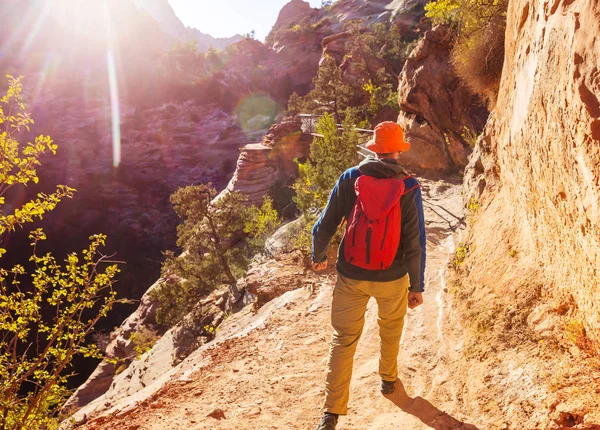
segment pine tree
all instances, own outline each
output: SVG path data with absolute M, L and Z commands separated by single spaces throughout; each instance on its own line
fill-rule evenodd
M 317 75 L 313 80 L 314 88 L 304 97 L 293 96 L 290 100 L 288 110 L 296 112 L 320 114 L 321 113 L 329 113 L 333 114 L 336 122 L 340 122 L 346 108 L 349 107 L 353 94 L 352 88 L 348 85 L 344 84 L 342 77 L 342 72 L 335 59 L 327 55 L 324 59 L 320 67 Z
M 177 215 L 184 220 L 177 228 L 177 244 L 184 252 L 178 257 L 172 252 L 167 252 L 161 273 L 166 281 L 161 288 L 153 291 L 152 297 L 160 302 L 157 317 L 160 324 L 171 326 L 179 322 L 209 293 L 221 286 L 235 284 L 238 278 L 242 276 L 248 266 L 253 253 L 261 251 L 267 236 L 279 225 L 278 213 L 272 208 L 272 202 L 268 200 L 259 208 L 246 206 L 247 199 L 240 193 L 224 193 L 217 199 L 217 191 L 209 184 L 181 188 L 170 197 Z
M 326 113 L 317 124 L 317 132 L 324 137 L 315 137 L 311 145 L 309 161 L 299 165 L 300 176 L 293 187 L 296 193 L 294 200 L 301 211 L 306 215 L 325 207 L 329 194 L 339 177 L 343 172 L 357 163 L 358 159 L 358 133 L 355 129 L 355 125 L 351 123 L 349 118 L 344 121 L 341 132 L 338 129 L 334 116 Z

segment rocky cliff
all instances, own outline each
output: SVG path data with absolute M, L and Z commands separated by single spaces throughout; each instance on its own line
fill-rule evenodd
M 480 198 L 483 204 L 482 213 L 495 216 L 483 216 L 474 226 L 477 232 L 486 223 L 499 222 L 493 237 L 515 250 L 519 256 L 517 264 L 526 266 L 544 278 L 544 291 L 570 304 L 569 312 L 582 319 L 590 337 L 600 339 L 599 307 L 600 289 L 597 270 L 600 264 L 600 154 L 600 62 L 595 54 L 600 46 L 600 7 L 597 2 L 581 0 L 570 2 L 544 2 L 536 4 L 522 0 L 510 2 L 506 40 L 507 51 L 498 104 L 479 150 L 479 160 L 474 160 L 488 183 Z
M 404 155 L 407 164 L 415 167 L 441 171 L 452 169 L 463 169 L 467 164 L 474 138 L 481 132 L 487 119 L 488 111 L 476 95 L 472 93 L 456 74 L 451 63 L 450 55 L 454 36 L 448 28 L 440 26 L 425 33 L 407 60 L 401 74 L 398 88 L 400 113 L 398 121 L 405 129 L 411 144 L 411 151 Z M 472 142 L 467 142 L 469 135 Z
M 475 374 L 483 370 L 501 389 L 492 388 L 491 395 L 503 396 L 503 401 L 493 401 L 476 413 L 501 413 L 510 423 L 521 422 L 521 428 L 551 428 L 555 426 L 597 428 L 600 412 L 598 386 L 600 371 L 600 320 L 600 285 L 598 275 L 600 264 L 600 63 L 597 54 L 600 44 L 600 5 L 595 1 L 534 1 L 517 0 L 509 2 L 505 62 L 497 105 L 467 170 L 465 192 L 472 213 L 471 224 L 458 257 L 460 267 L 453 282 L 467 319 L 471 317 L 479 344 L 474 351 L 478 362 L 473 369 Z M 536 406 L 508 406 L 527 392 Z M 528 381 L 513 378 L 517 372 L 526 372 Z

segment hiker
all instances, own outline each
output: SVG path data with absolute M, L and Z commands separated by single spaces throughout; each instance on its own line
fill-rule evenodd
M 374 129 L 374 138 L 366 144 L 366 148 L 377 154 L 343 173 L 332 190 L 329 201 L 313 229 L 313 269 L 318 272 L 327 268 L 327 250 L 330 242 L 343 220 L 347 220 L 344 237 L 339 247 L 337 265 L 338 278 L 333 294 L 331 317 L 334 332 L 331 344 L 323 415 L 316 430 L 334 430 L 340 415 L 346 415 L 354 356 L 364 325 L 364 317 L 369 299 L 374 296 L 378 305 L 381 345 L 379 373 L 382 380 L 380 390 L 385 395 L 393 393 L 398 373 L 397 356 L 407 307 L 413 309 L 423 303 L 425 256 L 425 229 L 420 186 L 417 180 L 405 174 L 398 162 L 399 155 L 411 147 L 405 140 L 402 128 L 394 122 L 383 122 Z

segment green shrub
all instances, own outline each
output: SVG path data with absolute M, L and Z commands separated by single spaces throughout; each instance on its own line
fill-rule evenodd
M 323 137 L 315 137 L 310 148 L 310 156 L 308 161 L 299 165 L 299 178 L 293 186 L 296 195 L 294 199 L 300 211 L 305 215 L 311 214 L 324 208 L 333 187 L 342 173 L 349 168 L 357 164 L 358 158 L 357 148 L 358 140 L 358 134 L 353 124 L 345 120 L 341 133 L 338 129 L 333 115 L 325 114 L 319 121 L 317 125 L 317 132 Z
M 277 211 L 273 206 L 273 200 L 269 197 L 265 197 L 262 205 L 260 208 L 253 206 L 249 209 L 246 223 L 243 232 L 250 236 L 249 243 L 250 247 L 253 253 L 258 253 L 263 251 L 267 239 L 281 224 L 281 220 Z
M 314 224 L 316 220 L 316 215 L 309 214 L 303 215 L 304 221 L 304 226 L 292 241 L 292 248 L 297 251 L 302 255 L 304 265 L 308 267 L 312 261 L 312 229 Z
M 349 107 L 354 93 L 353 88 L 344 83 L 342 77 L 342 72 L 334 58 L 330 56 L 326 56 L 321 65 L 316 76 L 313 81 L 314 88 L 306 96 L 301 97 L 294 93 L 290 98 L 288 102 L 288 112 L 293 114 L 300 113 L 329 113 L 333 114 L 337 122 L 340 122 L 343 115 L 344 110 Z
M 141 329 L 137 331 L 130 334 L 129 339 L 134 346 L 134 350 L 138 360 L 142 355 L 151 350 L 154 345 L 159 339 L 157 331 L 150 329 L 146 327 L 142 327 Z
M 506 25 L 506 13 L 508 0 L 437 0 L 426 5 L 426 16 L 432 19 L 434 24 L 447 24 L 456 29 L 457 37 L 452 55 L 453 63 L 457 73 L 473 91 L 493 105 L 497 99 L 504 58 L 504 41 Z
M 100 358 L 102 354 L 97 345 L 87 345 L 86 340 L 100 320 L 105 317 L 117 301 L 113 286 L 119 270 L 117 263 L 101 251 L 107 238 L 103 234 L 90 237 L 90 246 L 80 253 L 71 253 L 59 260 L 50 253 L 40 251 L 47 236 L 40 228 L 30 231 L 29 238 L 32 249 L 30 257 L 21 264 L 16 264 L 10 268 L 0 266 L 0 429 L 52 429 L 58 426 L 57 413 L 69 394 L 67 383 L 73 359 L 77 356 Z M 3 150 L 0 165 L 0 242 L 18 227 L 26 228 L 37 219 L 41 219 L 54 209 L 65 198 L 72 198 L 76 190 L 60 185 L 53 194 L 39 193 L 36 199 L 24 202 L 18 206 L 7 205 L 3 196 L 9 190 L 23 192 L 22 187 L 39 182 L 37 171 L 42 156 L 56 153 L 57 147 L 49 136 L 38 136 L 35 141 L 24 144 L 18 141 L 33 122 L 23 102 L 21 78 L 9 77 L 9 88 L 5 96 L 0 99 L 0 146 Z M 0 247 L 0 260 L 7 251 Z
M 166 281 L 151 293 L 152 298 L 158 301 L 157 320 L 160 324 L 171 326 L 181 321 L 186 314 L 190 312 L 198 301 L 221 285 L 234 284 L 246 269 L 250 259 L 247 251 L 243 245 L 243 230 L 249 214 L 245 206 L 245 197 L 238 193 L 225 193 L 220 199 L 215 200 L 217 193 L 211 184 L 205 184 L 178 189 L 171 197 L 171 201 L 177 214 L 184 222 L 177 227 L 177 245 L 186 252 L 181 256 L 177 256 L 172 252 L 167 252 L 165 261 L 162 268 L 162 274 Z
M 199 302 L 213 291 L 222 286 L 235 284 L 247 269 L 254 253 L 259 252 L 263 249 L 266 238 L 276 229 L 280 222 L 277 211 L 273 208 L 271 198 L 266 198 L 261 208 L 245 206 L 247 199 L 240 193 L 224 193 L 217 199 L 217 193 L 211 184 L 183 187 L 170 197 L 177 215 L 184 220 L 177 228 L 177 244 L 184 252 L 178 256 L 171 252 L 165 252 L 166 258 L 162 268 L 163 284 L 151 292 L 151 297 L 158 301 L 157 320 L 161 325 L 172 326 L 182 321 L 184 317 L 194 310 Z
M 458 246 L 455 253 L 455 257 L 454 264 L 455 262 L 455 267 L 457 267 L 461 266 L 464 262 L 469 252 L 469 248 L 467 244 L 461 242 Z

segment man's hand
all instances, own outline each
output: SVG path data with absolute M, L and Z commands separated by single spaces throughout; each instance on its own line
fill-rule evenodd
M 325 260 L 325 261 L 321 263 L 317 263 L 313 262 L 312 265 L 313 270 L 316 272 L 322 271 L 326 269 L 327 267 L 327 260 Z
M 422 304 L 423 304 L 423 298 L 422 293 L 418 292 L 409 292 L 408 297 L 408 308 L 410 309 L 414 309 Z

